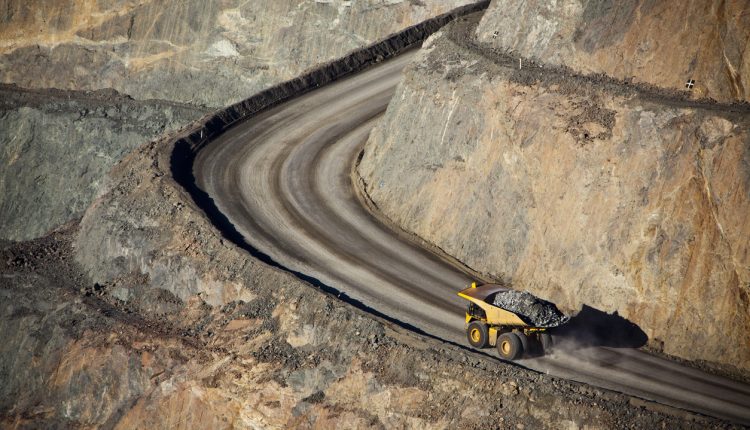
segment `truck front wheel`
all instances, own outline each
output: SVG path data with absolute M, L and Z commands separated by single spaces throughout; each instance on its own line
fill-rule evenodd
M 509 332 L 510 333 L 505 333 L 498 337 L 497 344 L 497 349 L 501 358 L 508 360 L 514 360 L 520 357 L 523 353 L 523 349 L 521 341 L 515 333 Z
M 473 347 L 478 348 L 484 348 L 488 346 L 489 340 L 489 336 L 488 329 L 487 325 L 481 322 L 477 321 L 473 321 L 468 325 L 467 330 L 467 337 L 469 342 Z

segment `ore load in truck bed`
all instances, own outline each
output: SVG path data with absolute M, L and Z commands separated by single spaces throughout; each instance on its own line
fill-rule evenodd
M 560 312 L 554 304 L 539 298 L 525 291 L 515 291 L 511 290 L 504 292 L 498 292 L 493 301 L 494 305 L 514 313 L 520 317 L 523 321 L 532 326 L 548 328 L 560 326 L 570 319 Z

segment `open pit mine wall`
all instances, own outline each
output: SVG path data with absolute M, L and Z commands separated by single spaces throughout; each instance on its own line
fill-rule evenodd
M 409 67 L 385 115 L 369 137 L 358 171 L 367 194 L 383 215 L 481 273 L 507 281 L 572 311 L 586 305 L 608 313 L 617 313 L 638 325 L 648 337 L 651 346 L 677 356 L 750 369 L 750 217 L 750 112 L 748 106 L 696 102 L 666 91 L 626 84 L 602 75 L 591 77 L 570 74 L 568 69 L 524 63 L 519 71 L 518 58 L 504 55 L 507 51 L 475 40 L 474 29 L 462 24 L 449 26 L 430 38 Z M 493 3 L 478 26 L 485 28 L 506 10 Z M 516 24 L 523 27 L 537 19 L 528 17 Z
M 185 141 L 167 137 L 137 149 L 111 170 L 106 191 L 87 209 L 75 241 L 76 258 L 98 283 L 97 299 L 128 308 L 127 318 L 105 306 L 103 312 L 84 305 L 74 292 L 66 297 L 35 297 L 46 292 L 14 280 L 30 301 L 0 300 L 0 312 L 9 316 L 5 331 L 14 335 L 0 351 L 12 365 L 6 365 L 10 383 L 0 388 L 4 402 L 0 403 L 0 423 L 66 423 L 68 427 L 107 426 L 118 428 L 403 428 L 508 428 L 611 427 L 709 427 L 717 422 L 699 417 L 673 417 L 646 409 L 648 405 L 623 395 L 541 375 L 515 366 L 499 366 L 496 360 L 474 357 L 457 347 L 401 329 L 300 281 L 289 273 L 262 263 L 225 239 L 173 175 L 185 167 L 179 158 L 203 144 L 200 130 Z M 273 105 L 288 96 L 323 82 L 323 75 L 265 93 L 268 98 L 231 109 L 202 128 L 204 136 L 257 109 Z M 324 68 L 329 79 L 363 66 L 367 57 L 393 54 L 411 39 L 401 35 L 393 41 Z M 35 329 L 42 323 L 53 326 L 41 336 Z
M 584 74 L 603 73 L 613 77 L 665 88 L 684 89 L 688 80 L 695 80 L 691 93 L 695 98 L 707 97 L 721 101 L 750 101 L 750 3 L 742 0 L 716 1 L 691 0 L 685 1 L 667 0 L 564 0 L 553 2 L 542 0 L 496 0 L 480 24 L 476 33 L 479 40 L 499 48 L 546 63 L 565 66 Z
M 291 79 L 317 65 L 345 55 L 384 38 L 407 27 L 472 2 L 468 0 L 381 1 L 365 0 L 343 1 L 291 0 L 151 0 L 98 1 L 76 0 L 40 1 L 6 0 L 0 12 L 0 82 L 17 84 L 27 88 L 54 88 L 74 90 L 91 90 L 111 88 L 138 99 L 160 99 L 220 108 L 244 99 L 275 84 Z
M 222 108 L 292 78 L 314 67 L 360 49 L 412 25 L 466 4 L 470 0 L 398 1 L 381 2 L 359 1 L 334 3 L 305 0 L 202 1 L 198 0 L 97 1 L 65 0 L 51 2 L 7 0 L 0 8 L 0 82 L 11 84 L 0 88 L 0 239 L 23 240 L 34 238 L 81 214 L 100 190 L 107 171 L 125 154 L 160 135 L 180 128 L 217 108 Z

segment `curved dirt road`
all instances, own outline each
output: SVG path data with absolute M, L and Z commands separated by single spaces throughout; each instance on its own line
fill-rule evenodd
M 454 294 L 472 281 L 470 276 L 427 251 L 402 239 L 374 219 L 356 198 L 349 174 L 353 163 L 375 121 L 384 111 L 401 77 L 401 71 L 415 53 L 411 51 L 389 61 L 305 95 L 243 122 L 215 140 L 199 153 L 194 166 L 194 173 L 200 188 L 210 195 L 219 209 L 251 245 L 285 267 L 312 277 L 389 316 L 425 332 L 455 343 L 466 344 L 463 318 L 464 302 Z M 744 423 L 750 423 L 750 386 L 712 375 L 632 349 L 623 348 L 583 347 L 556 352 L 553 356 L 520 361 L 526 367 L 682 408 Z

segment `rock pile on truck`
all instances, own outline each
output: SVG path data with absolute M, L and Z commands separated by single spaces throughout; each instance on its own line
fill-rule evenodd
M 505 292 L 498 292 L 493 301 L 494 305 L 512 312 L 516 314 L 523 320 L 531 326 L 548 328 L 560 326 L 568 321 L 569 317 L 560 312 L 556 306 L 552 303 L 535 296 L 528 292 L 522 291 L 509 290 Z

